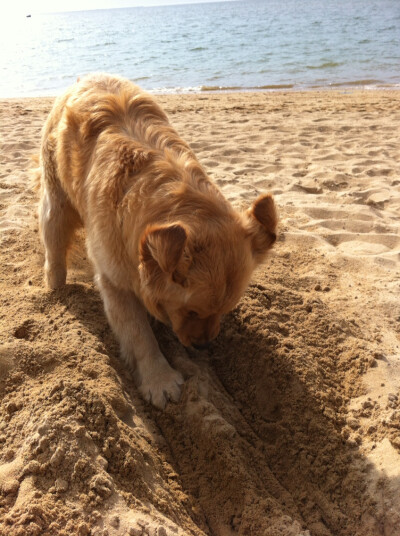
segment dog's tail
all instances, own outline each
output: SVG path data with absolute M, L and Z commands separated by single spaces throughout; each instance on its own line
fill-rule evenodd
M 41 185 L 41 169 L 39 161 L 39 154 L 34 154 L 36 155 L 32 155 L 31 159 L 30 178 L 30 189 L 35 192 L 39 192 Z

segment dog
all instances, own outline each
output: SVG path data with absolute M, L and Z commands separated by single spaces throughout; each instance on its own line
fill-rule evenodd
M 103 300 L 106 316 L 119 342 L 122 358 L 133 371 L 142 396 L 158 408 L 164 408 L 168 401 L 179 401 L 183 380 L 181 373 L 171 367 L 161 352 L 148 320 L 147 313 L 171 327 L 184 346 L 203 347 L 219 334 L 221 318 L 235 307 L 247 287 L 254 269 L 263 261 L 276 239 L 277 213 L 271 194 L 261 195 L 245 212 L 237 212 L 210 180 L 189 146 L 171 126 L 165 113 L 152 97 L 128 80 L 107 74 L 95 73 L 82 78 L 55 102 L 43 128 L 38 172 L 40 181 L 39 228 L 45 251 L 45 278 L 49 289 L 57 289 L 66 283 L 66 256 L 75 231 L 80 227 L 85 227 L 88 255 L 94 267 L 95 279 Z

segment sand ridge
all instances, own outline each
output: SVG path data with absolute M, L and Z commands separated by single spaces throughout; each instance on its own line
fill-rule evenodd
M 28 189 L 29 156 L 39 149 L 40 131 L 53 99 L 0 100 L 2 151 L 0 169 L 0 216 L 2 268 L 0 279 L 0 532 L 9 535 L 222 535 L 395 535 L 400 522 L 400 468 L 399 243 L 400 142 L 397 137 L 400 93 L 393 91 L 318 91 L 305 93 L 246 93 L 158 96 L 178 131 L 187 140 L 222 191 L 236 206 L 245 206 L 263 191 L 273 191 L 280 213 L 279 240 L 265 267 L 258 271 L 241 303 L 225 320 L 221 334 L 208 352 L 185 351 L 166 327 L 154 325 L 163 353 L 187 378 L 181 402 L 161 412 L 144 403 L 118 358 L 118 346 L 107 324 L 83 245 L 83 235 L 71 257 L 67 287 L 55 292 L 46 291 L 43 284 L 43 252 L 38 238 L 35 195 Z

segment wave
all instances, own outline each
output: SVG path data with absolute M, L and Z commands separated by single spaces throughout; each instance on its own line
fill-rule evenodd
M 190 86 L 186 87 L 159 87 L 151 89 L 147 89 L 148 93 L 153 94 L 172 94 L 193 93 L 197 93 L 201 92 L 201 87 L 193 87 Z
M 97 43 L 89 47 L 91 49 L 97 49 L 105 47 L 117 45 L 118 44 L 114 41 L 105 41 L 107 42 L 103 42 Z
M 205 85 L 201 86 L 200 91 L 205 91 L 203 92 L 211 91 L 209 92 L 216 91 L 237 91 L 242 89 L 244 89 L 239 86 L 209 86 Z
M 273 84 L 254 86 L 245 86 L 231 85 L 227 86 L 207 85 L 203 85 L 199 87 L 161 87 L 153 89 L 148 89 L 149 93 L 156 94 L 170 94 L 220 92 L 247 92 L 270 91 L 303 91 L 326 90 L 338 88 L 354 87 L 374 89 L 400 89 L 400 84 L 390 84 L 377 80 L 356 80 L 347 82 L 331 83 L 324 81 L 319 85 L 281 84 Z
M 209 92 L 218 91 L 252 91 L 269 90 L 292 89 L 295 87 L 294 84 L 274 84 L 272 85 L 250 86 L 201 86 L 200 90 L 204 92 L 211 91 Z
M 312 70 L 325 69 L 338 67 L 343 64 L 342 63 L 331 61 L 329 61 L 317 66 L 307 65 L 306 68 Z
M 320 84 L 314 85 L 306 84 L 302 85 L 298 84 L 272 84 L 253 86 L 227 85 L 228 86 L 218 85 L 203 85 L 199 87 L 161 87 L 147 90 L 154 94 L 168 94 L 220 92 L 247 92 L 270 91 L 278 91 L 287 90 L 298 91 L 317 90 L 352 87 L 378 88 L 382 89 L 386 88 L 391 89 L 400 89 L 400 84 L 389 84 L 379 80 L 371 80 L 358 80 L 333 83 L 323 80 Z
M 296 86 L 293 84 L 277 84 L 273 85 L 270 85 L 258 86 L 252 89 L 274 90 L 285 89 L 292 89 Z
M 364 80 L 358 80 L 341 82 L 331 83 L 328 85 L 331 87 L 356 86 L 370 86 L 385 85 L 383 86 L 389 85 L 382 82 L 384 81 L 373 79 L 366 79 Z

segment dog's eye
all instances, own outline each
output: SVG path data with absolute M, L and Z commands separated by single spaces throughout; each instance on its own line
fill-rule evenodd
M 187 312 L 187 316 L 189 319 L 193 319 L 198 318 L 199 315 L 198 314 L 196 311 L 191 310 Z

